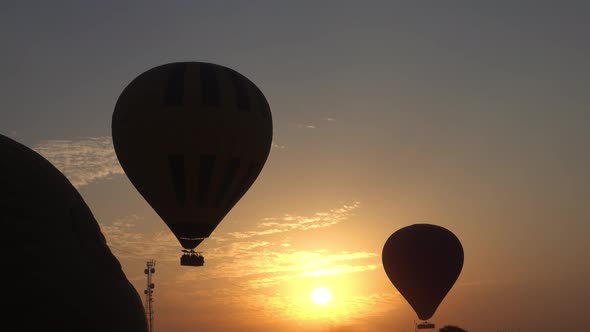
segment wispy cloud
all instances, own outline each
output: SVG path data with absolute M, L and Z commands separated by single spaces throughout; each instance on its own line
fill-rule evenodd
M 119 163 L 114 150 L 111 137 L 107 136 L 101 137 L 92 137 L 82 138 L 75 140 L 44 140 L 32 148 L 47 159 L 67 177 L 74 186 L 78 188 L 99 180 L 107 178 L 113 175 L 124 173 Z
M 326 117 L 322 119 L 314 121 L 310 123 L 303 123 L 297 122 L 289 123 L 290 126 L 301 129 L 317 129 L 318 127 L 318 123 L 322 121 L 331 122 L 335 122 L 336 120 L 335 118 L 331 117 Z
M 286 214 L 282 217 L 265 218 L 256 225 L 257 230 L 242 232 L 231 232 L 213 237 L 205 256 L 215 263 L 214 276 L 237 279 L 247 283 L 247 287 L 256 288 L 263 288 L 268 287 L 291 280 L 332 276 L 376 270 L 381 264 L 376 253 L 362 251 L 354 252 L 343 251 L 333 252 L 324 249 L 310 250 L 299 250 L 296 243 L 290 238 L 285 238 L 286 232 L 299 231 L 310 231 L 334 226 L 350 218 L 354 210 L 360 206 L 360 202 L 356 201 L 325 212 L 318 212 L 310 216 L 301 216 Z M 188 273 L 185 277 L 186 281 L 193 281 L 199 277 Z M 278 234 L 284 238 L 277 238 Z
M 259 253 L 264 252 L 265 260 L 274 262 L 270 265 L 276 266 L 285 265 L 285 262 L 301 262 L 307 270 L 311 268 L 320 269 L 338 262 L 353 259 L 353 260 L 377 256 L 376 254 L 363 252 L 351 253 L 344 251 L 338 254 L 327 255 L 321 250 L 315 252 L 295 251 L 289 238 L 272 241 L 264 236 L 298 230 L 305 231 L 333 226 L 350 218 L 354 210 L 360 206 L 360 202 L 356 201 L 349 204 L 345 204 L 338 208 L 332 209 L 327 212 L 318 212 L 310 217 L 286 214 L 282 217 L 263 218 L 256 226 L 262 230 L 242 232 L 232 232 L 216 235 L 209 239 L 208 248 L 208 256 L 212 258 L 223 258 L 242 257 L 254 249 Z M 129 215 L 115 220 L 109 224 L 101 224 L 101 229 L 114 253 L 121 258 L 141 258 L 158 256 L 166 260 L 177 260 L 180 247 L 174 235 L 169 230 L 152 233 L 141 232 L 138 224 L 142 222 L 142 218 L 136 215 Z M 264 265 L 256 263 L 258 267 L 257 271 L 264 273 L 275 272 L 272 268 L 259 268 Z M 334 274 L 326 270 L 314 273 Z M 281 256 L 275 257 L 270 257 L 276 254 Z M 256 240 L 250 239 L 256 237 Z
M 315 129 L 317 128 L 315 124 L 311 123 L 306 123 L 308 124 L 302 123 L 292 123 L 290 124 L 296 127 L 296 128 L 303 129 Z
M 38 143 L 32 148 L 48 160 L 65 175 L 76 188 L 79 188 L 100 180 L 107 179 L 114 175 L 124 174 L 114 150 L 111 136 L 104 136 L 100 137 L 89 137 L 72 140 L 45 140 Z M 285 149 L 285 145 L 283 145 L 273 142 L 271 148 L 279 150 Z
M 308 231 L 333 226 L 348 219 L 354 210 L 361 205 L 358 201 L 324 212 L 319 212 L 310 217 L 296 216 L 289 214 L 279 218 L 264 218 L 257 226 L 263 230 L 243 232 L 232 232 L 218 235 L 209 239 L 206 244 L 206 256 L 215 266 L 209 277 L 239 279 L 246 282 L 251 288 L 267 287 L 286 280 L 331 276 L 375 270 L 380 266 L 377 253 L 361 251 L 355 252 L 342 251 L 332 252 L 324 249 L 310 250 L 300 250 L 292 239 L 287 237 L 277 238 L 276 234 L 297 230 Z M 143 219 L 135 215 L 130 215 L 116 220 L 109 224 L 101 224 L 102 231 L 115 255 L 121 259 L 144 259 L 148 257 L 156 257 L 162 261 L 178 261 L 180 244 L 170 231 L 162 231 L 151 233 L 141 232 L 138 225 Z M 200 277 L 192 273 L 178 279 L 188 281 Z
M 206 252 L 206 261 L 210 260 L 208 272 L 198 273 L 187 271 L 175 277 L 179 287 L 191 289 L 190 285 L 203 284 L 211 285 L 219 282 L 221 288 L 209 289 L 200 288 L 196 291 L 201 298 L 214 298 L 225 305 L 239 307 L 245 303 L 249 303 L 249 310 L 259 310 L 263 313 L 272 315 L 268 319 L 285 320 L 299 320 L 334 319 L 343 322 L 386 308 L 390 308 L 396 294 L 349 294 L 334 293 L 337 300 L 327 309 L 317 311 L 310 307 L 309 286 L 319 282 L 335 283 L 331 289 L 336 292 L 344 290 L 346 278 L 357 278 L 352 276 L 376 270 L 380 265 L 377 253 L 367 252 L 332 252 L 328 250 L 296 250 L 297 243 L 283 247 L 284 241 L 245 241 L 225 245 Z M 295 292 L 281 291 L 286 289 L 299 289 Z
M 287 319 L 294 316 L 298 319 L 316 319 L 308 304 L 307 294 L 296 295 L 278 291 L 287 288 L 305 287 L 319 280 L 347 280 L 338 278 L 371 272 L 379 269 L 381 265 L 378 253 L 363 251 L 329 250 L 319 243 L 315 249 L 305 240 L 305 249 L 301 248 L 303 236 L 307 233 L 337 225 L 350 219 L 355 209 L 359 208 L 360 203 L 355 201 L 327 211 L 314 213 L 310 216 L 300 216 L 291 214 L 259 220 L 254 231 L 221 233 L 203 243 L 207 269 L 177 268 L 180 245 L 170 231 L 148 233 L 139 231 L 142 218 L 133 215 L 122 218 L 101 227 L 109 245 L 120 260 L 156 258 L 158 262 L 175 266 L 166 277 L 160 269 L 159 282 L 173 283 L 184 292 L 179 298 L 185 298 L 188 292 L 192 298 L 214 299 L 216 304 L 239 306 L 243 303 L 250 303 L 254 309 Z M 342 321 L 372 312 L 379 306 L 389 308 L 396 296 L 392 294 L 349 294 L 338 300 L 330 317 L 339 317 Z M 211 306 L 213 301 L 209 300 L 205 303 L 192 305 Z
M 152 233 L 146 233 L 139 231 L 138 223 L 143 222 L 142 218 L 136 215 L 131 215 L 117 219 L 110 224 L 106 225 L 101 223 L 101 230 L 107 240 L 108 245 L 116 256 L 120 259 L 139 259 L 143 260 L 152 257 L 158 257 L 159 260 L 174 261 L 178 261 L 179 251 L 180 247 L 174 235 L 168 231 L 163 231 Z
M 257 230 L 242 232 L 232 232 L 227 235 L 237 239 L 245 239 L 257 236 L 261 236 L 287 232 L 295 230 L 306 230 L 329 227 L 348 219 L 355 209 L 360 206 L 360 202 L 356 201 L 350 204 L 346 204 L 339 208 L 330 210 L 327 212 L 318 212 L 311 216 L 300 216 L 289 214 L 279 217 L 265 218 L 262 222 L 257 225 Z M 223 241 L 223 237 L 217 239 Z
M 272 145 L 272 148 L 276 149 L 281 150 L 285 148 L 285 145 L 280 144 L 276 143 L 273 140 L 271 147 Z
M 276 285 L 283 282 L 298 279 L 310 279 L 370 271 L 377 269 L 381 265 L 374 261 L 378 254 L 367 252 L 356 252 L 352 253 L 344 252 L 321 252 L 320 250 L 308 251 L 289 250 L 276 253 L 268 252 L 264 252 L 249 262 L 238 263 L 239 270 L 233 271 L 227 266 L 224 267 L 224 273 L 229 274 L 239 271 L 249 271 L 247 275 L 249 285 L 254 288 L 268 287 Z

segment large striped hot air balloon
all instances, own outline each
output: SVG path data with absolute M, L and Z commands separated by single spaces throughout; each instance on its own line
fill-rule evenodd
M 167 64 L 150 69 L 137 77 L 124 89 L 115 106 L 112 123 L 113 142 L 117 156 L 126 174 L 132 183 L 168 226 L 186 250 L 181 260 L 182 265 L 203 265 L 204 259 L 193 250 L 209 235 L 251 186 L 263 168 L 271 148 L 272 136 L 272 117 L 267 100 L 255 84 L 234 70 L 216 64 L 195 62 L 180 62 Z

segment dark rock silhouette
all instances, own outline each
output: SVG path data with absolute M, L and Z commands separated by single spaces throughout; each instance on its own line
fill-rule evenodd
M 80 195 L 63 174 L 37 153 L 26 147 L 0 134 L 0 219 L 2 239 L 1 262 L 3 296 L 2 325 L 13 331 L 147 331 L 147 325 L 141 299 L 136 291 L 126 278 L 119 263 L 110 251 L 95 219 Z

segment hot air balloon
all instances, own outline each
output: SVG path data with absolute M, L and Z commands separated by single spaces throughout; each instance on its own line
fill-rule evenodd
M 271 148 L 272 136 L 272 117 L 267 100 L 255 84 L 234 70 L 216 64 L 195 62 L 177 62 L 163 65 L 150 69 L 137 77 L 124 89 L 117 101 L 112 118 L 112 133 L 115 152 L 123 169 L 131 182 L 171 230 L 185 249 L 181 261 L 182 265 L 202 266 L 204 262 L 203 256 L 194 250 L 216 227 L 256 180 L 266 161 Z
M 417 325 L 418 328 L 434 328 L 434 324 L 425 322 L 433 316 L 436 310 L 457 279 L 462 269 L 464 258 L 463 248 L 457 237 L 450 231 L 442 227 L 429 224 L 415 224 L 401 229 L 395 232 L 389 237 L 384 246 L 382 256 L 383 266 L 388 277 L 400 293 L 409 303 L 423 323 Z

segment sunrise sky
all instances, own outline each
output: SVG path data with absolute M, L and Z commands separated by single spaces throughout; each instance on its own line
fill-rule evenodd
M 388 280 L 381 264 L 381 249 L 391 233 L 412 223 L 433 223 L 450 229 L 462 242 L 466 259 L 461 276 L 431 320 L 441 327 L 450 323 L 477 332 L 574 330 L 590 309 L 590 172 L 590 108 L 590 42 L 590 6 L 581 1 L 495 1 L 427 2 L 311 1 L 125 2 L 116 1 L 22 2 L 3 4 L 0 13 L 0 133 L 27 145 L 46 157 L 70 179 L 87 202 L 126 274 L 143 297 L 145 260 L 156 259 L 155 331 L 412 331 L 416 315 Z M 268 99 L 273 114 L 274 140 L 269 159 L 255 184 L 200 247 L 207 260 L 202 269 L 179 266 L 180 244 L 127 179 L 115 156 L 110 135 L 112 110 L 122 89 L 139 74 L 154 66 L 175 61 L 207 61 L 233 68 L 255 82 Z

